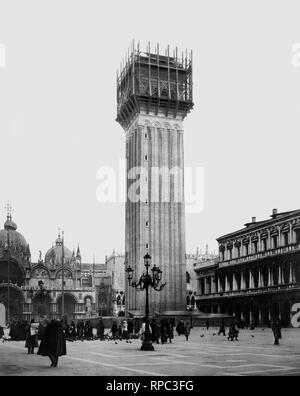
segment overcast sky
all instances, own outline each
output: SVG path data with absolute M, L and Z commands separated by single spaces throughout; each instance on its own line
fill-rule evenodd
M 30 243 L 34 261 L 40 249 L 45 254 L 56 238 L 58 226 L 64 228 L 66 244 L 70 249 L 80 244 L 84 261 L 91 262 L 94 254 L 98 263 L 114 250 L 124 252 L 124 203 L 102 204 L 96 200 L 97 170 L 107 165 L 117 169 L 119 160 L 125 157 L 125 134 L 116 121 L 116 71 L 132 39 L 139 40 L 144 48 L 148 41 L 165 46 L 194 49 L 194 110 L 185 121 L 185 160 L 187 166 L 203 167 L 205 172 L 205 205 L 202 213 L 186 215 L 187 252 L 192 252 L 208 243 L 211 249 L 217 249 L 215 238 L 240 228 L 254 216 L 262 220 L 270 215 L 273 207 L 281 211 L 300 209 L 299 160 L 300 93 L 300 69 L 292 66 L 292 45 L 300 42 L 300 1 L 222 0 L 218 1 L 182 0 L 77 1 L 73 0 L 0 0 L 0 42 L 6 49 L 6 67 L 0 67 L 0 133 L 1 139 L 0 216 L 1 224 L 5 221 L 5 205 L 9 200 L 14 207 L 14 218 L 21 232 Z

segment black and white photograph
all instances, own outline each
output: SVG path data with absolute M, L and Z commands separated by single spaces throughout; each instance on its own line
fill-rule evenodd
M 188 0 L 112 0 L 0 0 L 0 377 L 68 377 L 81 376 L 98 377 L 102 393 L 199 392 L 202 377 L 288 377 L 300 375 L 300 186 L 299 182 L 300 104 L 300 2 L 296 0 Z

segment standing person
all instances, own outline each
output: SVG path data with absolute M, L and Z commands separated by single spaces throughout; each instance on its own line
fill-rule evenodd
M 10 325 L 8 322 L 7 324 L 3 329 L 3 333 L 2 340 L 3 344 L 5 341 L 9 341 L 11 339 L 10 332 Z
M 117 344 L 117 340 L 119 332 L 119 330 L 116 320 L 114 320 L 112 324 L 111 331 L 113 339 L 115 342 L 115 344 Z
M 164 344 L 167 342 L 167 329 L 164 322 L 162 321 L 161 320 L 160 329 L 161 339 L 161 343 Z
M 218 335 L 223 334 L 225 337 L 226 335 L 225 323 L 224 319 L 222 319 L 220 324 L 220 328 L 218 334 Z
M 206 322 L 206 326 L 207 330 L 209 330 L 210 324 L 209 319 L 207 319 Z
M 57 367 L 59 357 L 67 354 L 66 349 L 66 341 L 63 334 L 63 328 L 62 323 L 56 320 L 52 320 L 47 326 L 39 348 L 37 354 L 43 356 L 48 356 L 51 361 L 51 367 Z
M 184 326 L 185 328 L 183 320 L 180 320 L 176 327 L 176 330 L 179 336 L 183 334 L 184 334 Z
M 125 319 L 122 326 L 122 336 L 124 340 L 125 338 L 126 342 L 127 343 L 131 343 L 130 339 L 129 341 L 128 323 Z
M 69 328 L 69 339 L 72 343 L 73 342 L 76 340 L 76 329 L 75 322 L 73 321 L 71 321 Z
M 85 323 L 84 328 L 84 336 L 86 340 L 91 340 L 92 338 L 92 328 L 89 320 L 88 319 Z
M 133 322 L 130 318 L 128 321 L 128 328 L 129 338 L 132 339 L 133 337 L 134 327 Z
M 38 346 L 38 330 L 37 325 L 34 325 L 34 320 L 33 318 L 28 326 L 27 325 L 26 332 L 26 337 L 25 348 L 29 349 L 28 350 L 28 354 L 34 354 L 34 348 L 37 348 Z
M 174 338 L 174 331 L 172 323 L 168 322 L 167 323 L 167 336 L 169 340 L 170 343 L 172 343 L 172 339 Z
M 151 324 L 152 338 L 152 342 L 155 343 L 155 341 L 158 345 L 159 343 L 159 334 L 158 327 L 159 327 L 155 319 L 153 319 Z
M 272 329 L 274 337 L 274 345 L 279 345 L 279 339 L 283 338 L 282 337 L 281 331 L 281 327 L 280 320 L 277 318 L 273 320 L 272 325 Z
M 81 341 L 83 342 L 84 338 L 84 322 L 81 320 L 80 319 L 77 325 L 77 338 Z
M 185 326 L 185 330 L 184 332 L 186 339 L 187 342 L 190 334 L 191 328 L 191 327 L 189 322 L 186 322 Z
M 103 320 L 104 319 L 100 318 L 97 325 L 97 335 L 98 339 L 102 341 L 104 338 L 104 332 L 105 330 Z

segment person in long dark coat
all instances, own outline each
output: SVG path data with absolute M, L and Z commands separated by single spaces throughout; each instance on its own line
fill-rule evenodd
M 103 320 L 104 319 L 100 318 L 97 324 L 97 338 L 102 341 L 104 338 L 105 327 L 104 326 Z
M 52 320 L 47 326 L 39 348 L 37 354 L 40 355 L 49 357 L 51 361 L 51 367 L 57 367 L 58 362 L 58 358 L 67 354 L 66 347 L 66 341 L 63 332 L 63 327 L 61 323 L 56 320 Z
M 161 343 L 164 344 L 167 342 L 168 333 L 166 325 L 163 321 L 161 321 L 160 328 L 161 339 Z
M 77 325 L 77 336 L 79 340 L 83 342 L 84 338 L 84 322 L 81 320 L 80 320 Z
M 283 338 L 282 337 L 281 330 L 281 326 L 280 321 L 277 317 L 272 323 L 272 329 L 274 337 L 274 345 L 279 345 L 279 339 Z
M 225 321 L 222 319 L 220 323 L 220 327 L 219 330 L 218 335 L 223 334 L 223 336 L 226 336 L 226 334 Z
M 185 327 L 184 333 L 186 338 L 186 340 L 187 342 L 190 334 L 191 328 L 191 326 L 189 322 L 188 322 L 186 322 Z
M 166 324 L 167 332 L 167 336 L 168 338 L 170 343 L 172 343 L 172 339 L 174 338 L 174 332 L 173 325 L 171 323 L 167 322 Z
M 184 326 L 185 328 L 183 320 L 180 320 L 177 325 L 176 328 L 176 330 L 179 336 L 183 334 L 184 334 Z
M 76 339 L 76 326 L 74 321 L 71 321 L 71 323 L 69 327 L 69 333 L 68 340 L 72 342 L 74 342 Z
M 25 348 L 29 349 L 28 350 L 28 354 L 34 354 L 34 348 L 37 348 L 38 346 L 38 332 L 37 328 L 32 326 L 33 322 L 34 324 L 34 319 L 32 319 L 30 323 L 26 328 L 26 337 Z
M 128 322 L 128 328 L 129 338 L 131 339 L 133 335 L 134 330 L 134 326 L 133 321 L 129 319 Z
M 119 330 L 117 322 L 114 320 L 112 324 L 111 329 L 112 337 L 116 344 L 117 344 L 117 340 L 119 335 Z

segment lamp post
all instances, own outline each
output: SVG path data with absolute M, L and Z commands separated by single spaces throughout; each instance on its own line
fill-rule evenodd
M 10 234 L 8 229 L 7 231 L 7 265 L 8 263 L 7 270 L 7 322 L 10 323 Z
M 146 297 L 145 320 L 145 330 L 141 350 L 146 351 L 153 351 L 154 349 L 151 338 L 149 318 L 149 287 L 150 287 L 157 291 L 161 291 L 166 284 L 165 282 L 159 286 L 162 276 L 162 270 L 154 264 L 153 268 L 151 269 L 152 277 L 149 273 L 149 268 L 151 265 L 151 256 L 147 253 L 144 257 L 144 263 L 146 270 L 142 275 L 138 281 L 133 281 L 133 270 L 129 265 L 126 270 L 127 274 L 127 278 L 129 282 L 129 286 L 141 291 L 146 290 Z
M 64 307 L 65 309 L 64 298 L 64 231 L 62 231 L 62 238 L 61 242 L 62 250 L 62 319 L 64 319 L 65 312 Z

